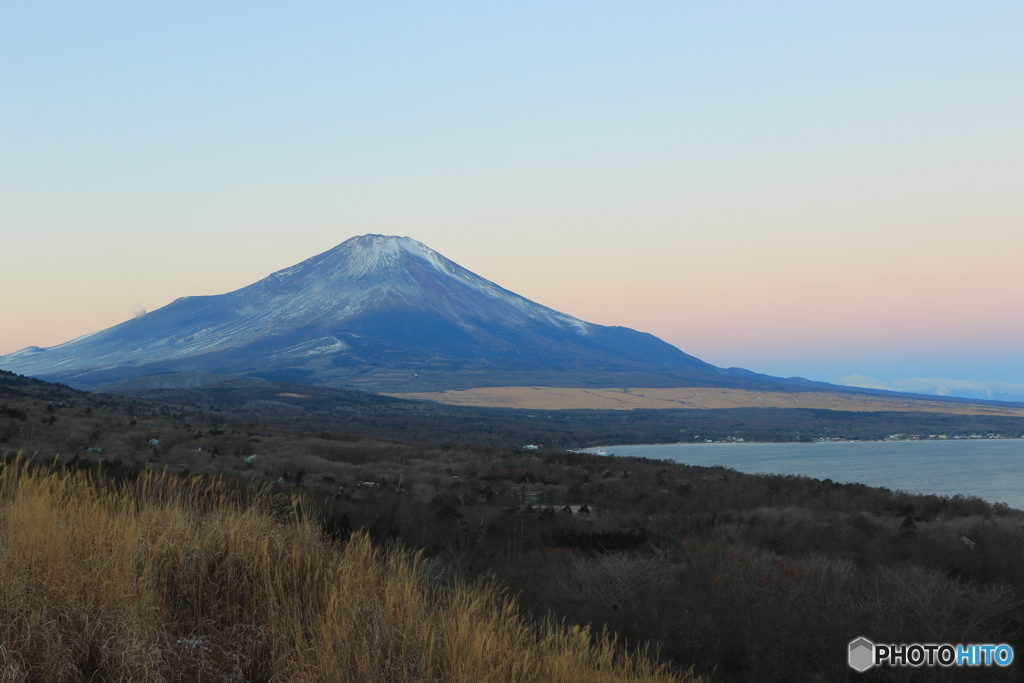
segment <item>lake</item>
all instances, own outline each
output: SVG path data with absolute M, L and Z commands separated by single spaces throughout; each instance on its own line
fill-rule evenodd
M 927 494 L 976 496 L 990 502 L 1003 502 L 1017 509 L 1024 509 L 1024 439 L 981 439 L 878 442 L 673 444 L 609 446 L 587 450 L 593 452 L 668 460 L 689 465 L 729 467 L 741 472 L 803 475 L 809 477 Z

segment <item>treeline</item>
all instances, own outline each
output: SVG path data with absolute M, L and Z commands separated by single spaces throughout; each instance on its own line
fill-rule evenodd
M 381 543 L 397 540 L 426 550 L 462 576 L 494 575 L 507 585 L 538 620 L 548 615 L 608 628 L 634 642 L 649 642 L 678 667 L 691 667 L 719 681 L 854 681 L 845 661 L 845 644 L 862 634 L 879 642 L 1008 642 L 1020 651 L 1024 588 L 1023 514 L 975 498 L 924 496 L 797 477 L 755 476 L 627 458 L 603 459 L 547 452 L 538 456 L 497 456 L 493 468 L 482 469 L 476 459 L 457 466 L 447 492 L 425 503 L 391 489 L 365 489 L 352 499 L 337 495 L 326 502 L 321 519 L 334 534 L 364 529 Z M 1016 680 L 1016 671 L 927 669 L 913 673 L 915 680 Z M 908 680 L 877 670 L 855 680 Z
M 80 409 L 90 406 L 134 416 L 144 414 L 178 426 L 215 424 L 227 419 L 253 432 L 277 431 L 344 434 L 397 441 L 457 445 L 484 445 L 507 448 L 536 444 L 557 448 L 576 448 L 609 444 L 699 442 L 742 437 L 745 441 L 786 442 L 822 439 L 880 440 L 892 434 L 965 436 L 993 434 L 1013 438 L 1024 436 L 1024 417 L 893 412 L 863 412 L 792 408 L 761 408 L 606 411 L 579 410 L 551 411 L 474 408 L 407 401 L 362 392 L 259 381 L 241 381 L 207 388 L 138 391 L 126 396 L 81 392 L 5 372 L 0 375 L 0 398 L 14 408 L 26 400 L 76 404 Z
M 427 472 L 421 462 L 394 451 L 387 461 L 364 461 L 359 467 L 378 468 L 368 485 L 329 494 L 321 481 L 277 485 L 273 490 L 284 496 L 301 496 L 289 509 L 338 542 L 362 532 L 383 548 L 395 543 L 425 551 L 435 580 L 447 585 L 491 575 L 508 588 L 535 624 L 551 617 L 608 629 L 634 644 L 648 643 L 679 671 L 691 668 L 716 681 L 909 680 L 880 670 L 855 678 L 845 663 L 845 644 L 862 634 L 878 642 L 1008 642 L 1020 651 L 1024 578 L 1024 514 L 974 498 L 925 496 L 798 477 L 758 476 L 631 458 L 612 458 L 548 451 L 528 453 L 483 449 L 436 452 L 438 470 Z M 911 680 L 1015 680 L 1016 670 L 917 670 Z M 132 481 L 142 470 L 81 457 L 65 462 L 64 468 L 107 472 L 107 476 Z M 428 476 L 443 478 L 430 499 L 417 495 Z M 227 481 L 244 498 L 253 490 L 239 479 Z M 352 442 L 353 453 L 368 447 Z
M 437 443 L 472 444 L 511 447 L 533 444 L 564 448 L 633 443 L 668 443 L 743 438 L 748 441 L 790 442 L 826 438 L 878 440 L 895 433 L 907 434 L 963 436 L 992 433 L 1008 437 L 1024 437 L 1024 417 L 893 412 L 864 412 L 793 408 L 761 408 L 606 411 L 584 410 L 516 410 L 462 407 L 400 400 L 362 392 L 268 382 L 258 384 L 240 382 L 236 385 L 184 390 L 150 390 L 133 393 L 135 400 L 182 405 L 195 412 L 220 412 L 258 424 L 347 432 L 376 438 Z
M 860 635 L 879 642 L 1007 642 L 1024 653 L 1024 515 L 1005 506 L 971 498 L 926 496 L 799 477 L 753 475 L 635 458 L 603 457 L 551 448 L 523 452 L 522 443 L 554 444 L 556 435 L 602 434 L 605 443 L 632 439 L 610 437 L 683 419 L 680 411 L 574 415 L 471 410 L 392 402 L 352 403 L 332 421 L 295 407 L 251 406 L 181 405 L 20 385 L 0 397 L 9 410 L 2 419 L 14 426 L 6 447 L 26 450 L 70 470 L 102 472 L 108 480 L 134 481 L 148 468 L 164 469 L 186 481 L 219 478 L 243 496 L 265 482 L 284 497 L 300 496 L 292 510 L 336 543 L 362 532 L 381 548 L 395 543 L 426 553 L 432 579 L 443 586 L 490 576 L 513 593 L 536 625 L 551 616 L 610 630 L 634 644 L 648 643 L 679 671 L 690 667 L 716 681 L 1015 680 L 1017 669 L 933 669 L 855 674 L 845 666 L 845 644 Z M 913 432 L 885 421 L 909 417 L 868 415 L 881 432 Z M 819 416 L 844 429 L 846 413 Z M 678 423 L 703 435 L 708 424 Z M 694 411 L 693 419 L 718 419 L 708 411 Z M 953 433 L 950 426 L 920 431 Z M 962 419 L 929 414 L 927 420 Z M 984 423 L 964 429 L 985 433 Z
M 694 677 L 667 672 L 643 652 L 630 651 L 609 636 L 547 620 L 531 624 L 521 616 L 514 602 L 490 584 L 432 581 L 430 568 L 413 554 L 396 547 L 377 548 L 363 534 L 349 537 L 344 547 L 330 540 L 287 499 L 251 489 L 241 496 L 223 484 L 146 472 L 119 481 L 7 458 L 0 468 L 0 682 L 159 681 L 339 682 L 360 681 L 429 682 L 522 681 L 685 683 Z

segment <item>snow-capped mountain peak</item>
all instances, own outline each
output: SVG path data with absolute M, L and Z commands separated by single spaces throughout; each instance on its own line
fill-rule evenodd
M 393 307 L 438 308 L 462 324 L 473 318 L 499 318 L 510 324 L 542 321 L 588 335 L 588 324 L 519 296 L 465 269 L 413 238 L 370 234 L 349 239 L 333 249 L 276 273 L 261 281 L 225 296 L 238 300 L 242 311 L 248 305 L 264 319 L 292 320 L 314 314 L 321 322 L 339 322 L 369 307 L 380 306 L 385 300 Z
M 183 370 L 234 374 L 268 372 L 287 369 L 315 383 L 343 383 L 354 374 L 377 367 L 472 366 L 540 369 L 552 364 L 571 367 L 609 356 L 628 363 L 713 368 L 646 334 L 591 324 L 526 299 L 462 267 L 413 238 L 370 234 L 351 238 L 332 249 L 228 294 L 184 298 L 123 324 L 47 349 L 27 349 L 0 358 L 0 368 L 86 387 L 126 377 Z

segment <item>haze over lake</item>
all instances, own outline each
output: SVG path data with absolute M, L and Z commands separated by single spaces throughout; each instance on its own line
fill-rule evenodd
M 1024 439 L 986 439 L 979 440 L 801 443 L 746 443 L 623 445 L 589 449 L 616 455 L 668 460 L 698 466 L 723 466 L 747 473 L 794 474 L 846 483 L 856 482 L 872 486 L 927 494 L 976 496 L 990 502 L 1003 502 L 1017 509 L 1024 509 Z

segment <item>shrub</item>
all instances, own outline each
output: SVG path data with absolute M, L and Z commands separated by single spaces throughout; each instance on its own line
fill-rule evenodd
M 218 482 L 147 472 L 117 485 L 92 471 L 44 469 L 13 460 L 0 474 L 0 680 L 67 681 L 110 680 L 157 681 L 558 681 L 596 683 L 605 681 L 692 682 L 692 675 L 675 675 L 656 665 L 643 653 L 630 653 L 609 636 L 548 621 L 532 625 L 520 616 L 515 604 L 490 583 L 430 584 L 418 555 L 373 545 L 366 535 L 355 535 L 344 547 L 333 542 L 304 514 L 298 501 L 272 497 L 264 491 L 249 492 L 247 504 Z

